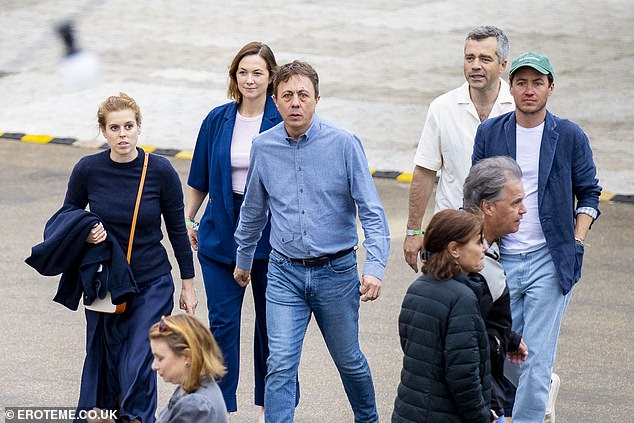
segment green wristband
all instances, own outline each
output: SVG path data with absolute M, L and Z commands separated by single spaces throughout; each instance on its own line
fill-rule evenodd
M 410 236 L 419 235 L 423 235 L 424 233 L 424 231 L 420 230 L 407 229 L 406 231 L 406 235 Z

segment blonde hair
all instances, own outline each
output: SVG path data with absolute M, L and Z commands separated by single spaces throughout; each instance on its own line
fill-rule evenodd
M 199 388 L 203 379 L 208 378 L 216 380 L 222 377 L 226 372 L 221 352 L 208 327 L 195 317 L 185 314 L 180 314 L 171 316 L 163 316 L 160 322 L 155 323 L 149 330 L 149 339 L 165 341 L 171 350 L 179 356 L 185 354 L 185 350 L 189 350 L 191 357 L 191 364 L 181 386 L 187 392 L 193 392 Z
M 104 131 L 106 124 L 106 118 L 108 113 L 116 111 L 127 110 L 131 110 L 134 112 L 137 125 L 141 125 L 142 119 L 140 108 L 134 99 L 130 97 L 124 92 L 120 92 L 118 96 L 110 96 L 100 104 L 97 113 L 98 124 L 100 129 Z

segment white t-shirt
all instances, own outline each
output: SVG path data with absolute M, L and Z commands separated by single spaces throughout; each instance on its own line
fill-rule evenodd
M 466 81 L 462 86 L 446 93 L 433 100 L 429 107 L 425 124 L 423 129 L 414 160 L 416 165 L 435 171 L 441 171 L 436 194 L 435 212 L 445 209 L 457 209 L 463 205 L 463 185 L 470 168 L 474 140 L 477 128 L 481 122 L 476 109 L 469 95 L 469 86 Z M 488 118 L 492 118 L 514 110 L 514 103 L 509 91 L 509 86 L 507 82 L 500 78 L 500 88 L 498 96 Z
M 516 160 L 522 171 L 522 182 L 525 193 L 524 204 L 527 210 L 521 221 L 518 232 L 510 234 L 503 238 L 500 250 L 504 254 L 517 254 L 535 251 L 545 246 L 546 242 L 540 222 L 538 206 L 538 185 L 539 159 L 544 123 L 534 128 L 526 128 L 516 125 Z
M 253 139 L 259 133 L 263 116 L 263 113 L 255 117 L 244 117 L 236 111 L 236 118 L 233 130 L 231 145 L 231 152 L 232 182 L 233 192 L 240 194 L 244 193 L 249 165 L 250 151 Z

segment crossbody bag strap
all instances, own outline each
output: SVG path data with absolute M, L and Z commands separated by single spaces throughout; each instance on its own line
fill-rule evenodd
M 131 227 L 128 247 L 127 252 L 127 260 L 130 264 L 133 243 L 138 212 L 140 205 L 144 184 L 147 171 L 148 164 L 149 158 L 149 153 L 145 151 L 145 157 L 137 196 L 134 211 Z

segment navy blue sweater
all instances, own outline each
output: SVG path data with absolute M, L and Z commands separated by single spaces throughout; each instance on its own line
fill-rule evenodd
M 171 271 L 166 251 L 161 242 L 163 235 L 161 225 L 161 215 L 164 220 L 168 235 L 178 263 L 182 280 L 194 277 L 193 255 L 190 246 L 184 221 L 184 211 L 182 187 L 177 173 L 167 158 L 150 154 L 149 161 L 141 203 L 138 214 L 131 260 L 131 267 L 137 284 L 143 284 Z M 138 148 L 139 154 L 134 161 L 127 163 L 118 163 L 110 160 L 110 150 L 83 157 L 75 166 L 70 177 L 64 204 L 69 204 L 84 209 L 87 205 L 92 212 L 101 217 L 106 231 L 117 239 L 123 251 L 127 252 L 132 219 L 144 160 L 144 151 Z

